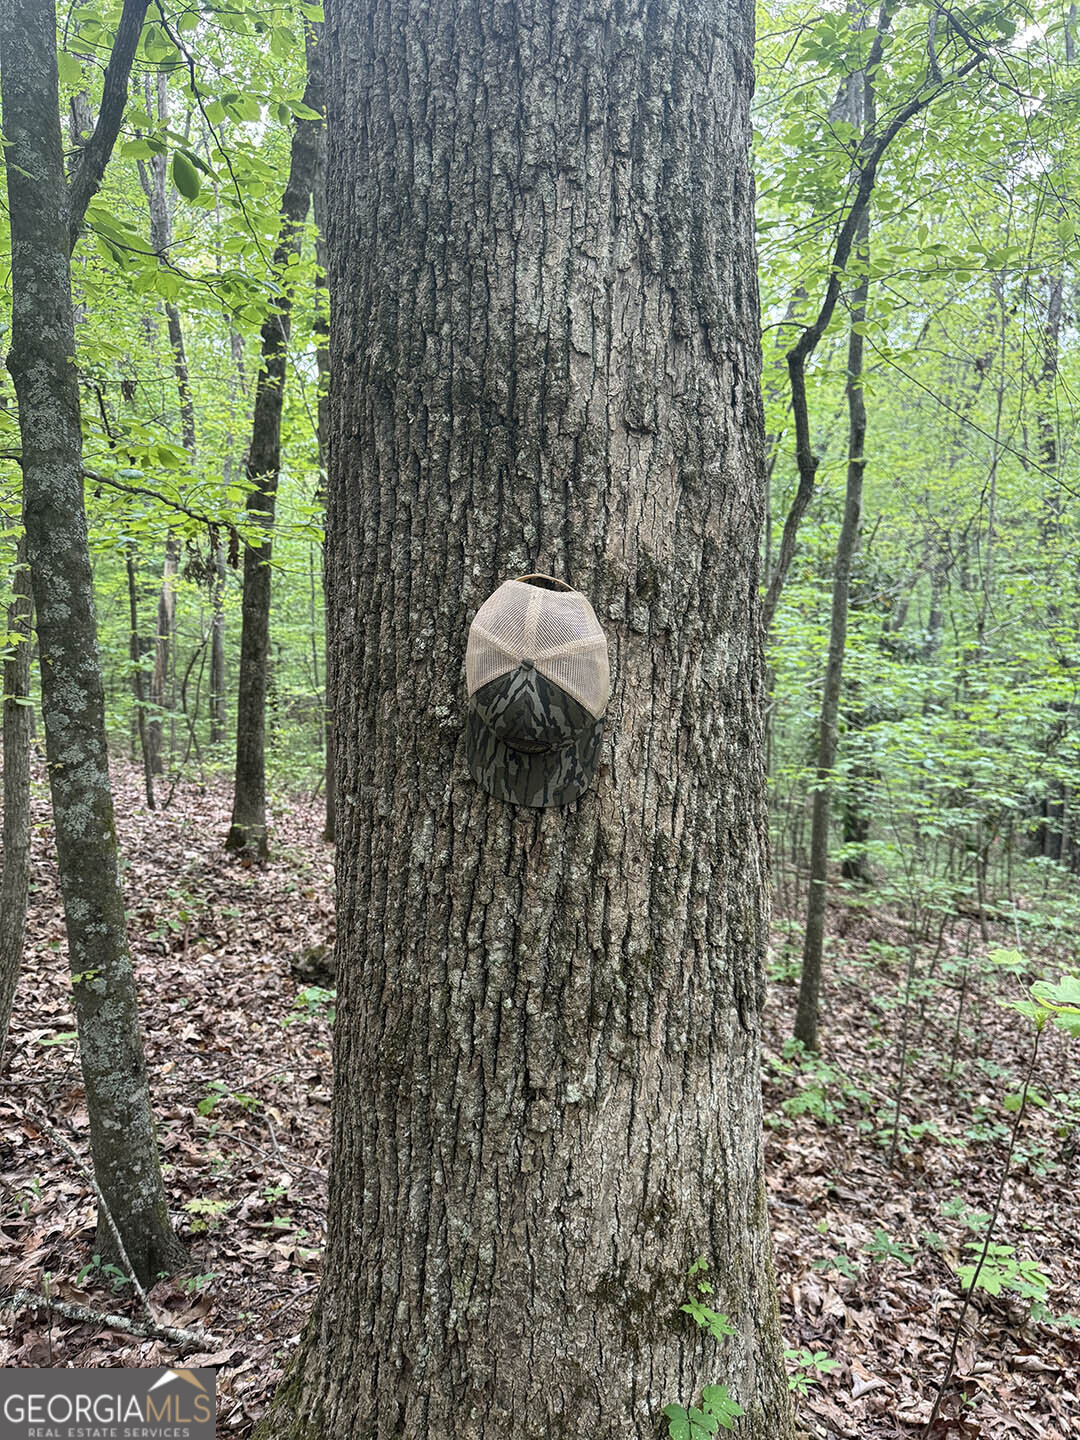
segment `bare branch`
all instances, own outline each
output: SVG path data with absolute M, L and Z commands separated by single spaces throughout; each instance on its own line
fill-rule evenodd
M 124 0 L 121 18 L 105 74 L 101 107 L 93 134 L 81 151 L 69 187 L 70 213 L 70 243 L 72 250 L 82 229 L 88 204 L 99 188 L 119 131 L 127 101 L 130 75 L 149 0 Z
M 47 1310 L 79 1323 L 88 1323 L 144 1338 L 164 1339 L 178 1346 L 192 1345 L 207 1350 L 221 1348 L 224 1343 L 221 1338 L 203 1330 L 187 1329 L 148 1322 L 137 1322 L 115 1314 L 98 1311 L 86 1306 L 45 1296 L 37 1292 L 18 1288 L 0 1300 L 0 1306 L 17 1310 L 34 1308 Z

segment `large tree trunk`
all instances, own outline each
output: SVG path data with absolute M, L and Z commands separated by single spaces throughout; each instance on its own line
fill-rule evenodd
M 12 239 L 13 346 L 8 361 L 19 403 L 26 536 L 37 622 L 45 738 L 78 1033 L 96 1180 L 139 1279 L 145 1282 L 180 1262 L 184 1253 L 170 1230 L 158 1161 L 120 887 L 83 490 L 80 417 L 68 248 L 79 218 L 71 212 L 63 173 L 53 4 L 37 0 L 4 0 L 0 30 L 0 74 Z M 109 1228 L 99 1216 L 98 1248 L 115 1253 Z
M 338 775 L 338 1020 L 328 1243 L 322 1289 L 295 1368 L 264 1428 L 266 1436 L 450 1440 L 656 1440 L 665 1403 L 699 1401 L 703 1383 L 726 1382 L 745 1409 L 743 1440 L 781 1440 L 791 1434 L 766 1220 L 758 1068 L 767 918 L 758 566 L 764 488 L 758 321 L 749 162 L 753 9 L 743 0 L 633 2 L 620 11 L 534 1 L 447 0 L 436 8 L 336 0 L 327 10 L 332 417 L 328 567 Z M 592 790 L 566 810 L 517 810 L 476 788 L 464 767 L 464 649 L 471 616 L 502 579 L 537 567 L 560 574 L 589 595 L 609 635 L 614 685 L 603 761 Z M 736 1333 L 720 1349 L 679 1312 L 694 1259 L 704 1256 Z
M 295 121 L 278 245 L 273 258 L 274 272 L 282 284 L 282 292 L 272 306 L 261 331 L 261 367 L 257 381 L 247 475 L 254 485 L 245 503 L 249 519 L 262 528 L 262 542 L 244 547 L 240 666 L 238 683 L 234 801 L 226 848 L 262 860 L 268 854 L 265 793 L 265 720 L 269 662 L 272 539 L 280 462 L 280 439 L 287 357 L 291 329 L 292 279 L 286 273 L 290 259 L 299 254 L 314 181 L 322 119 Z M 322 110 L 322 33 L 308 30 L 308 78 L 303 102 L 312 109 Z
M 0 1074 L 3 1070 L 3 1060 L 22 959 L 27 911 L 30 854 L 30 759 L 32 712 L 29 702 L 31 593 L 24 538 L 19 544 L 13 588 L 14 596 L 7 615 L 7 633 L 16 639 L 3 665 L 3 820 L 0 886 Z

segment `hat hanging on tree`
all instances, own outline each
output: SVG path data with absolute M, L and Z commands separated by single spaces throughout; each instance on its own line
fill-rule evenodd
M 570 804 L 586 790 L 596 769 L 611 683 L 606 638 L 588 598 L 555 577 L 532 574 L 505 581 L 480 607 L 470 629 L 465 657 L 468 695 L 467 753 L 472 778 L 497 798 L 523 806 L 552 807 Z

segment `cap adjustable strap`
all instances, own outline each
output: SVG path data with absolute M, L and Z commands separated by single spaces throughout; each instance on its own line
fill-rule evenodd
M 517 582 L 524 583 L 547 582 L 543 585 L 537 585 L 539 589 L 549 588 L 561 591 L 572 591 L 573 587 L 556 577 L 540 572 L 531 572 L 525 575 L 514 577 Z

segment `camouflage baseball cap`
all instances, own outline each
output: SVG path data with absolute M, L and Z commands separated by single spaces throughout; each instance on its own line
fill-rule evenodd
M 466 653 L 468 695 L 467 752 L 470 772 L 477 783 L 502 800 L 529 807 L 563 806 L 575 801 L 590 784 L 598 759 L 610 684 L 606 637 L 586 596 L 550 576 L 530 575 L 505 581 L 478 610 L 470 629 Z

